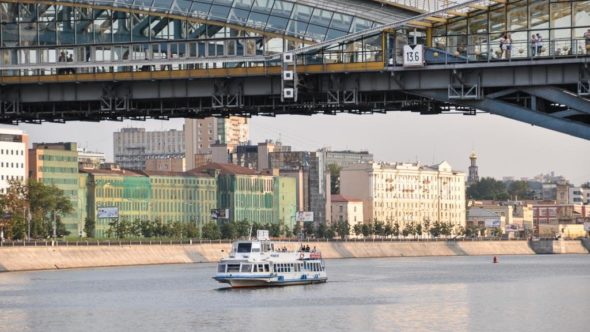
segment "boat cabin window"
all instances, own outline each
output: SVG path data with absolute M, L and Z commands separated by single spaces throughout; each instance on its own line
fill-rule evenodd
M 252 265 L 250 264 L 242 264 L 241 271 L 242 272 L 252 272 Z
M 266 264 L 264 265 L 265 269 L 265 272 L 270 272 L 269 265 L 270 264 Z
M 251 251 L 252 243 L 239 243 L 238 245 L 237 252 L 240 253 L 250 253 Z
M 228 273 L 235 272 L 239 272 L 240 269 L 240 265 L 238 264 L 228 264 L 227 267 L 227 271 Z
M 218 272 L 222 273 L 226 273 L 225 272 L 226 265 L 224 264 L 219 264 L 218 267 Z

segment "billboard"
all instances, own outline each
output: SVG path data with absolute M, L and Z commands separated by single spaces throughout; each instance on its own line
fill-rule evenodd
M 214 219 L 229 219 L 229 209 L 211 209 L 211 218 Z
M 314 220 L 314 216 L 313 212 L 307 211 L 298 211 L 300 212 L 296 212 L 296 221 L 299 222 L 313 222 Z
M 97 211 L 97 217 L 100 218 L 118 218 L 119 216 L 119 212 L 118 207 L 99 207 Z
M 501 223 L 500 219 L 489 219 L 485 220 L 485 227 L 488 228 L 494 228 L 501 227 Z
M 509 224 L 505 226 L 505 231 L 508 232 L 516 232 L 520 230 L 520 229 L 519 225 L 515 224 Z

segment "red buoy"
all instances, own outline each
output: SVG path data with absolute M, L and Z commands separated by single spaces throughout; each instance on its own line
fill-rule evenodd
M 496 256 L 494 256 L 493 259 L 493 263 L 498 263 L 498 260 Z

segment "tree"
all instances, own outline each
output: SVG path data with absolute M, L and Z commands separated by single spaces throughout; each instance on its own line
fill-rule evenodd
M 237 234 L 236 235 L 240 237 L 247 238 L 256 234 L 256 231 L 254 234 L 250 234 L 251 229 L 252 225 L 248 222 L 247 218 L 237 222 L 235 226 L 236 226 L 236 230 Z
M 521 180 L 517 181 L 515 181 L 510 183 L 508 187 L 508 194 L 514 199 L 520 198 L 521 199 L 534 199 L 534 191 L 530 190 L 529 186 L 527 181 Z
M 384 232 L 385 237 L 388 237 L 394 234 L 394 229 L 392 224 L 390 223 L 392 222 L 389 222 L 385 225 Z
M 216 240 L 221 238 L 221 233 L 217 223 L 213 222 L 208 222 L 203 226 L 202 230 L 202 234 L 203 238 L 212 240 Z
M 404 236 L 410 235 L 414 236 L 416 233 L 416 227 L 414 223 L 415 222 L 410 222 L 405 226 L 404 231 L 407 231 L 405 235 L 404 233 Z
M 93 218 L 87 217 L 85 218 L 84 229 L 85 234 L 86 232 L 86 237 L 88 237 L 93 238 L 95 234 L 95 221 Z
M 441 223 L 437 221 L 436 222 L 435 221 L 430 229 L 430 234 L 435 238 L 437 238 L 441 233 Z
M 315 229 L 314 224 L 313 222 L 304 222 L 304 230 L 303 230 L 306 237 L 309 237 L 314 234 Z
M 400 234 L 400 226 L 398 222 L 395 222 L 393 226 L 393 236 L 394 234 L 397 238 Z
M 363 232 L 363 224 L 358 223 L 354 225 L 353 229 L 356 236 L 358 236 L 362 234 Z
M 331 193 L 334 194 L 339 194 L 340 192 L 340 171 L 343 168 L 335 164 L 329 164 L 328 167 L 330 173 L 330 177 Z
M 379 236 L 384 236 L 385 234 L 385 226 L 384 222 L 379 221 L 375 220 L 374 225 L 374 233 Z
M 430 233 L 430 231 L 431 223 L 429 219 L 427 219 L 424 221 L 423 232 L 427 235 L 431 234 Z
M 234 239 L 236 238 L 238 234 L 238 230 L 235 222 L 229 221 L 227 222 L 223 222 L 219 228 L 221 233 L 221 238 L 228 239 Z
M 421 236 L 423 231 L 422 230 L 422 224 L 417 224 L 415 228 L 415 233 L 419 236 Z
M 505 200 L 509 199 L 509 195 L 507 191 L 504 183 L 488 177 L 484 177 L 477 182 L 468 187 L 467 194 L 468 198 L 472 199 L 495 200 Z
M 347 220 L 343 220 L 343 221 L 338 222 L 336 231 L 338 235 L 339 235 L 341 239 L 345 239 L 350 233 L 350 226 Z

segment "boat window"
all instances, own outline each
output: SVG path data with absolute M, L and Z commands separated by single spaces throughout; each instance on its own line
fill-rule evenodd
M 242 264 L 241 271 L 242 272 L 251 272 L 252 270 L 252 265 L 250 264 Z
M 273 270 L 275 273 L 278 272 L 278 265 L 276 264 L 274 265 L 273 266 Z
M 252 252 L 260 252 L 260 248 L 252 248 Z
M 247 253 L 251 252 L 252 243 L 239 243 L 237 252 L 240 253 Z
M 253 265 L 253 272 L 258 272 L 257 265 Z
M 228 264 L 227 267 L 227 271 L 228 273 L 235 272 L 239 272 L 240 269 L 240 265 L 238 264 Z
M 226 265 L 224 264 L 219 264 L 218 267 L 218 272 L 223 273 L 225 272 Z
M 265 264 L 265 272 L 270 272 L 269 267 L 269 265 L 267 264 Z

